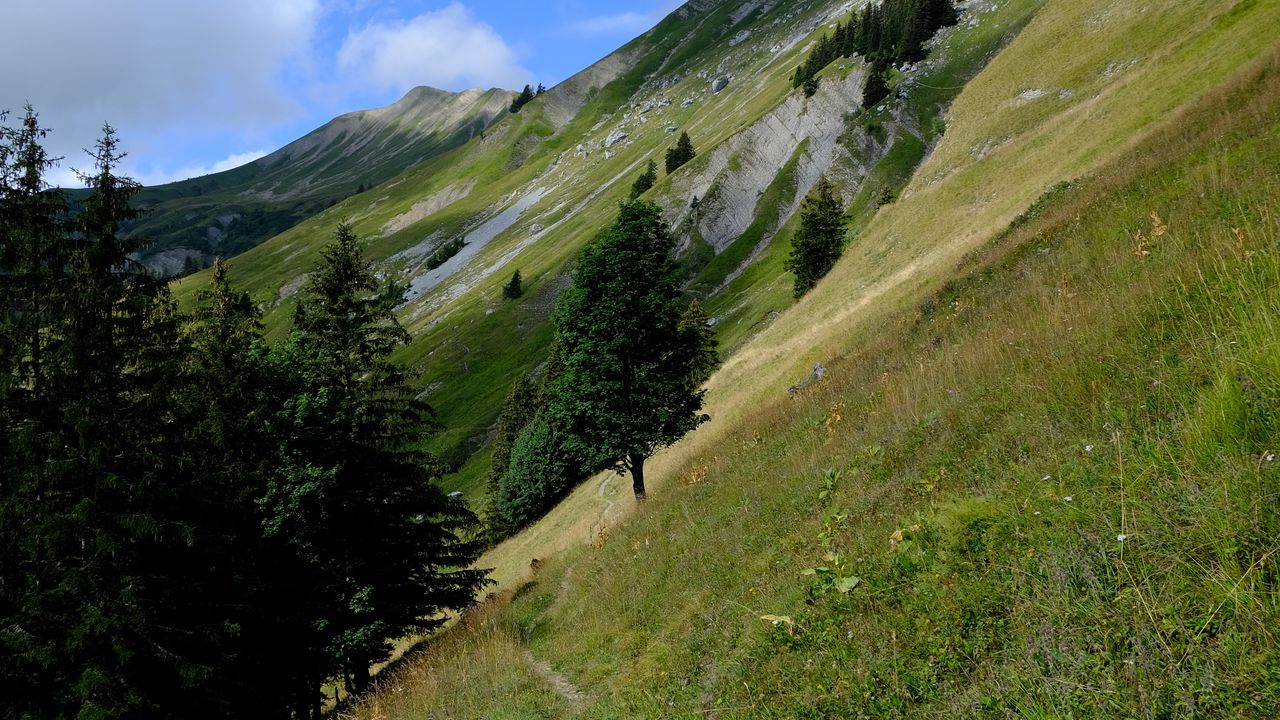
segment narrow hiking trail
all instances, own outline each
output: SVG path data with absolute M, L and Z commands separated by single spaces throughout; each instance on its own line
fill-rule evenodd
M 522 651 L 522 655 L 529 667 L 555 690 L 555 692 L 577 709 L 581 709 L 585 702 L 586 696 L 584 692 L 563 675 L 554 670 L 549 663 L 537 659 L 526 647 Z

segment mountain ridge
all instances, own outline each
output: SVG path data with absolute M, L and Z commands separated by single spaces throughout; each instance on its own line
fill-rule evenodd
M 143 189 L 137 201 L 146 214 L 129 229 L 154 240 L 139 258 L 161 274 L 170 275 L 210 264 L 215 256 L 232 257 L 337 202 L 395 176 L 408 167 L 467 142 L 504 116 L 514 92 L 494 88 L 450 92 L 422 86 L 411 89 L 394 103 L 383 107 L 346 113 L 261 158 L 226 171 Z

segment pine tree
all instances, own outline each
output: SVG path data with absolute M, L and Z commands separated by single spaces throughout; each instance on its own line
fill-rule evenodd
M 657 167 L 654 161 L 650 158 L 645 172 L 638 177 L 633 185 L 630 196 L 631 199 L 635 199 L 654 186 L 657 179 Z
M 841 254 L 844 234 L 843 211 L 829 181 L 823 176 L 805 200 L 801 209 L 800 226 L 792 240 L 792 248 L 784 268 L 795 275 L 794 295 L 799 297 L 809 290 L 829 271 Z
M 715 348 L 717 343 L 714 330 L 699 300 L 695 298 L 682 314 L 677 329 L 686 343 L 694 349 L 689 365 L 691 374 L 690 381 L 693 385 L 697 386 L 708 380 L 720 362 Z
M 518 299 L 523 293 L 521 272 L 517 269 L 513 274 L 509 282 L 503 287 L 502 296 L 505 299 Z
M 671 174 L 677 169 L 693 159 L 696 155 L 692 144 L 687 132 L 682 132 L 674 148 L 669 148 L 666 152 L 665 163 L 665 167 L 667 174 Z
M 674 261 L 675 242 L 656 205 L 640 200 L 621 203 L 617 221 L 580 252 L 573 286 L 562 294 L 553 315 L 562 371 L 552 386 L 549 416 L 552 425 L 566 433 L 566 447 L 588 467 L 612 467 L 619 472 L 631 471 L 636 498 L 645 497 L 644 462 L 656 448 L 673 443 L 707 418 L 700 412 L 703 393 L 693 381 L 705 348 L 700 340 L 678 330 L 684 307 L 680 295 L 680 272 Z

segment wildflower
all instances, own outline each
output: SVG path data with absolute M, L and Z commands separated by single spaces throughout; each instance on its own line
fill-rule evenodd
M 1268 463 L 1274 461 L 1276 455 L 1272 452 L 1268 452 L 1265 456 L 1264 460 Z
M 1063 498 L 1064 502 L 1065 502 L 1069 503 L 1073 501 L 1073 497 L 1071 496 L 1066 496 Z
M 1092 444 L 1089 444 L 1085 446 L 1084 451 L 1087 453 L 1091 453 L 1094 447 Z
M 1116 540 L 1123 543 L 1124 542 L 1128 539 L 1128 535 L 1122 533 L 1116 536 Z
M 1158 388 L 1162 386 L 1162 384 L 1160 380 L 1156 379 L 1157 380 L 1153 380 L 1152 385 L 1153 388 Z
M 1041 512 L 1040 511 L 1036 511 L 1032 514 L 1035 516 L 1040 516 L 1041 514 Z
M 1042 481 L 1048 481 L 1051 479 L 1051 475 L 1047 474 L 1043 476 Z

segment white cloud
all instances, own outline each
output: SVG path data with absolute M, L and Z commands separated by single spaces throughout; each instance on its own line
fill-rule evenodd
M 372 84 L 381 89 L 392 89 L 403 92 L 417 85 L 428 84 L 442 89 L 457 90 L 475 86 L 516 88 L 529 81 L 533 74 L 520 66 L 515 52 L 493 28 L 476 18 L 465 6 L 455 2 L 440 10 L 424 13 L 410 19 L 386 22 L 372 21 L 362 29 L 348 34 L 337 55 L 337 68 L 348 83 Z
M 667 0 L 648 12 L 639 12 L 631 11 L 609 15 L 590 17 L 572 23 L 569 27 L 571 31 L 577 34 L 590 36 L 613 35 L 632 37 L 648 31 L 668 14 L 676 9 L 681 4 L 672 0 Z
M 239 167 L 267 155 L 269 151 L 263 150 L 256 150 L 251 152 L 237 153 L 208 165 L 189 165 L 170 172 L 156 172 L 140 175 L 134 178 L 146 186 L 158 185 L 211 174 Z
M 319 0 L 220 0 L 216 2 L 176 2 L 172 0 L 113 0 L 104 3 L 79 0 L 44 0 L 11 4 L 0 27 L 0 47 L 4 47 L 5 61 L 0 63 L 0 107 L 16 111 L 29 100 L 41 114 L 42 123 L 53 130 L 47 141 L 52 153 L 68 157 L 56 178 L 70 177 L 67 167 L 85 168 L 89 162 L 80 149 L 91 146 L 106 121 L 120 129 L 121 140 L 132 156 L 124 165 L 126 172 L 137 172 L 132 160 L 148 158 L 153 166 L 174 163 L 162 155 L 184 139 L 215 134 L 241 136 L 250 148 L 264 128 L 298 117 L 303 110 L 283 87 L 282 75 L 309 64 L 314 33 L 322 11 Z
M 634 12 L 626 12 L 620 14 L 588 18 L 574 23 L 572 27 L 575 31 L 589 35 L 630 33 L 646 31 L 650 26 L 648 15 Z

